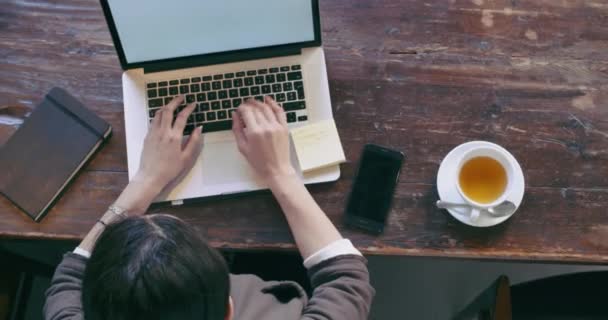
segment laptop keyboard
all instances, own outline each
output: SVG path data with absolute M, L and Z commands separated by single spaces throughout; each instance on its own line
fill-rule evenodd
M 188 135 L 198 126 L 203 124 L 203 133 L 230 130 L 232 126 L 232 113 L 237 108 L 247 99 L 252 98 L 262 101 L 264 96 L 270 96 L 281 105 L 286 113 L 288 123 L 304 122 L 308 120 L 306 108 L 302 71 L 300 65 L 294 65 L 212 75 L 147 83 L 148 113 L 150 122 L 158 110 L 180 94 L 185 96 L 184 104 L 180 105 L 175 111 L 175 115 L 185 108 L 187 104 L 196 103 L 196 107 L 189 118 L 184 131 L 184 135 Z

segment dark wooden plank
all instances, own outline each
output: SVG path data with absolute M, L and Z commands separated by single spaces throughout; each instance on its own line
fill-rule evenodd
M 491 0 L 338 0 L 321 2 L 323 33 L 334 113 L 349 163 L 343 165 L 343 177 L 336 183 L 311 187 L 312 193 L 338 227 L 364 251 L 374 254 L 417 255 L 575 261 L 607 263 L 608 257 L 608 216 L 604 215 L 608 202 L 608 5 L 605 1 Z M 120 69 L 98 2 L 93 0 L 68 0 L 60 2 L 8 0 L 0 12 L 0 145 L 15 131 L 19 123 L 53 85 L 66 88 L 114 126 L 115 133 L 110 143 L 101 151 L 41 224 L 35 224 L 16 210 L 6 199 L 0 199 L 0 237 L 57 238 L 79 239 L 127 183 Z M 434 184 L 440 160 L 457 144 L 478 139 L 499 143 L 509 149 L 521 162 L 528 186 L 521 211 L 503 225 L 487 229 L 475 229 L 462 225 L 432 205 L 437 196 Z M 224 248 L 293 249 L 293 240 L 277 205 L 269 194 L 245 195 L 235 200 L 216 200 L 175 208 L 156 208 L 154 212 L 172 212 L 204 229 L 213 244 Z M 378 239 L 343 227 L 342 213 L 361 148 L 368 141 L 403 150 L 408 156 L 387 230 Z
M 606 202 L 608 191 L 529 187 L 521 210 L 504 224 L 492 228 L 478 229 L 463 225 L 441 210 L 435 209 L 432 205 L 437 198 L 435 185 L 400 182 L 386 233 L 378 238 L 345 227 L 342 220 L 344 203 L 352 181 L 344 179 L 334 184 L 311 186 L 311 192 L 335 224 L 365 252 L 371 254 L 412 255 L 515 259 L 559 260 L 566 261 L 607 262 L 608 245 L 603 240 L 608 234 L 604 207 L 599 205 Z M 150 210 L 155 213 L 172 213 L 200 228 L 215 246 L 234 249 L 294 249 L 293 240 L 278 205 L 270 194 L 242 195 L 234 199 L 216 200 L 172 208 L 162 207 Z M 100 208 L 104 208 L 112 202 L 126 183 L 126 175 L 118 173 L 85 172 L 71 188 L 79 192 L 68 192 L 42 222 L 37 225 L 24 215 L 16 213 L 3 215 L 3 222 L 0 226 L 0 237 L 80 239 L 97 220 Z M 0 199 L 0 212 L 15 212 L 6 200 Z M 347 171 L 352 171 L 354 164 L 346 164 Z
M 404 178 L 409 182 L 434 184 L 439 164 L 444 156 L 458 144 L 477 139 L 492 141 L 504 146 L 518 158 L 524 170 L 528 185 L 539 187 L 553 187 L 606 188 L 608 184 L 608 151 L 607 146 L 608 118 L 591 114 L 571 107 L 563 108 L 570 103 L 571 97 L 557 95 L 544 98 L 514 96 L 494 89 L 481 87 L 476 90 L 463 92 L 464 88 L 459 85 L 435 85 L 394 82 L 387 83 L 367 81 L 363 82 L 337 83 L 332 86 L 333 96 L 341 96 L 344 100 L 334 103 L 336 118 L 340 120 L 338 125 L 348 160 L 356 161 L 363 144 L 369 142 L 383 144 L 406 152 L 408 156 Z
M 126 162 L 122 100 L 121 69 L 98 1 L 64 1 L 60 3 L 40 1 L 32 2 L 11 0 L 3 2 L 0 12 L 0 82 L 0 106 L 16 105 L 32 109 L 52 87 L 57 86 L 66 89 L 113 126 L 114 137 L 91 163 L 87 170 L 98 170 L 126 171 Z M 4 142 L 7 136 L 3 133 L 0 137 L 0 143 Z

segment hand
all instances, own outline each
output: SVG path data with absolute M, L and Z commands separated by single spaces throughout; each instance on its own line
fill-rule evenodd
M 151 124 L 150 129 L 145 139 L 138 172 L 116 201 L 116 205 L 126 210 L 128 214 L 135 215 L 144 214 L 152 201 L 166 188 L 176 182 L 182 177 L 189 172 L 201 150 L 201 131 L 200 127 L 192 133 L 186 143 L 183 142 L 183 131 L 187 121 L 194 108 L 194 104 L 189 105 L 180 112 L 173 123 L 173 115 L 175 110 L 183 101 L 183 97 L 177 97 L 167 105 L 158 111 Z
M 295 171 L 290 162 L 289 139 L 289 134 L 285 114 L 282 108 L 278 106 L 276 102 L 269 97 L 265 97 L 264 103 L 251 99 L 247 101 L 238 108 L 237 112 L 233 112 L 233 131 L 235 135 L 238 148 L 241 153 L 248 161 L 258 175 L 268 183 L 277 178 L 289 175 L 294 175 Z
M 181 96 L 174 99 L 167 105 L 159 110 L 152 121 L 149 131 L 145 139 L 140 161 L 140 167 L 137 174 L 140 178 L 164 188 L 177 178 L 191 170 L 201 150 L 201 134 L 202 126 L 193 131 L 189 138 L 185 143 L 183 140 L 183 131 L 188 118 L 194 109 L 196 104 L 190 104 L 179 113 L 173 122 L 173 116 L 175 109 L 184 101 Z
M 183 131 L 187 120 L 196 105 L 190 104 L 180 112 L 173 123 L 173 115 L 175 110 L 183 101 L 183 97 L 177 97 L 158 111 L 151 123 L 149 131 L 145 139 L 138 172 L 116 201 L 116 205 L 126 210 L 130 214 L 144 214 L 152 201 L 168 186 L 189 172 L 201 150 L 201 127 L 194 131 L 184 144 L 183 139 Z

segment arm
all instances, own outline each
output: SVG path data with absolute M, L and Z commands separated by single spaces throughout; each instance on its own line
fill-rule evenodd
M 177 116 L 173 125 L 173 112 L 183 100 L 183 96 L 175 99 L 156 114 L 145 140 L 138 172 L 114 203 L 115 210 L 109 210 L 102 216 L 88 233 L 74 252 L 66 254 L 55 272 L 50 287 L 47 291 L 44 312 L 45 319 L 82 319 L 81 299 L 81 286 L 87 259 L 94 248 L 95 244 L 107 225 L 124 216 L 144 214 L 153 200 L 166 188 L 170 186 L 190 171 L 200 151 L 201 145 L 201 130 L 195 130 L 186 143 L 182 143 L 183 131 L 187 119 L 195 105 L 190 105 Z M 123 213 L 117 215 L 114 211 Z
M 77 320 L 84 319 L 81 304 L 81 295 L 82 281 L 86 264 L 86 258 L 73 253 L 67 253 L 55 271 L 50 286 L 46 292 L 46 300 L 43 309 L 44 320 Z
M 312 197 L 297 175 L 293 173 L 279 177 L 273 177 L 269 182 L 270 188 L 282 208 L 294 237 L 299 250 L 304 259 L 308 258 L 316 252 L 336 241 L 342 239 L 341 235 Z
M 314 290 L 313 295 L 303 312 L 303 319 L 310 320 L 330 319 L 335 320 L 367 320 L 375 291 L 370 284 L 369 273 L 366 266 L 366 260 L 362 256 L 352 255 L 341 255 L 322 262 L 310 268 L 308 272 Z
M 233 129 L 240 152 L 245 156 L 258 175 L 263 178 L 272 191 L 284 212 L 302 257 L 306 258 L 322 248 L 342 238 L 337 230 L 317 204 L 305 187 L 291 165 L 289 153 L 289 135 L 284 112 L 275 102 L 267 97 L 266 104 L 251 100 L 242 105 L 237 112 L 233 114 Z
M 283 210 L 300 252 L 305 261 L 314 290 L 313 296 L 304 310 L 302 319 L 367 319 L 374 291 L 369 282 L 369 276 L 365 260 L 349 241 L 344 239 L 309 193 L 291 165 L 289 157 L 289 136 L 284 112 L 271 98 L 266 98 L 265 104 L 252 100 L 243 104 L 233 116 L 233 128 L 239 149 L 260 177 L 267 183 Z
M 201 129 L 194 131 L 188 140 L 186 144 L 182 144 L 183 132 L 187 120 L 196 105 L 191 103 L 177 116 L 173 125 L 173 112 L 183 101 L 183 97 L 178 97 L 160 110 L 152 121 L 150 129 L 145 139 L 140 162 L 140 168 L 134 177 L 114 203 L 115 211 L 122 212 L 126 215 L 144 215 L 152 201 L 168 186 L 172 185 L 175 180 L 181 178 L 190 171 L 201 149 Z M 120 219 L 121 215 L 108 210 L 85 237 L 78 247 L 83 252 L 90 253 L 106 225 Z
M 138 174 L 134 178 L 127 186 L 115 202 L 114 205 L 119 211 L 124 211 L 126 215 L 140 215 L 144 214 L 150 204 L 160 192 L 163 187 L 159 187 L 156 183 L 142 174 Z M 115 221 L 122 217 L 109 210 L 104 213 L 104 214 L 88 233 L 78 247 L 77 252 L 82 253 L 88 258 L 93 249 L 97 240 L 101 235 L 105 228 L 104 224 L 106 225 Z

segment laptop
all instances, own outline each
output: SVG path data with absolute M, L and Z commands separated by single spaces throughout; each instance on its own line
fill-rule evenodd
M 155 202 L 170 201 L 174 204 L 180 204 L 189 199 L 253 191 L 268 188 L 238 152 L 231 128 L 233 111 L 248 98 L 261 99 L 267 95 L 272 96 L 285 110 L 290 129 L 310 123 L 333 118 L 323 49 L 321 45 L 321 38 L 318 0 L 237 0 L 223 1 L 201 0 L 150 0 L 144 1 L 100 0 L 123 71 L 122 80 L 129 179 L 133 177 L 138 168 L 144 140 L 151 120 L 157 110 L 178 95 L 184 95 L 187 103 L 196 103 L 196 108 L 189 120 L 184 132 L 186 136 L 202 123 L 204 145 L 194 167 L 181 182 L 157 198 Z M 338 165 L 303 174 L 299 168 L 295 152 L 291 146 L 291 161 L 306 184 L 334 181 L 341 175 Z

